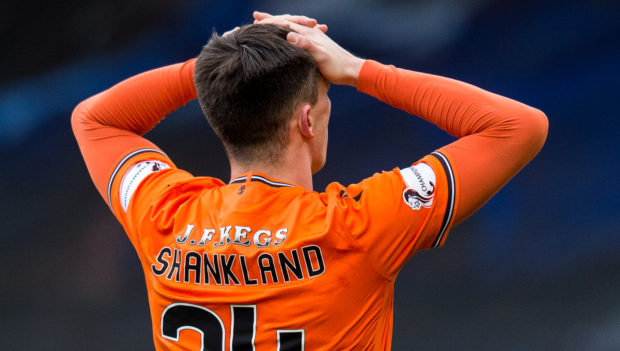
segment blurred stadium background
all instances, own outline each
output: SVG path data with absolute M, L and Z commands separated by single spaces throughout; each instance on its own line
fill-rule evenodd
M 353 53 L 387 63 L 464 80 L 542 109 L 550 119 L 550 136 L 540 155 L 477 214 L 453 230 L 444 249 L 419 253 L 406 267 L 397 280 L 393 350 L 620 350 L 620 201 L 617 103 L 620 96 L 620 1 L 563 1 L 417 0 L 227 1 L 105 0 L 51 2 L 23 0 L 1 2 L 0 111 L 1 202 L 0 271 L 3 277 L 0 292 L 0 350 L 148 350 L 153 348 L 143 275 L 134 250 L 92 185 L 69 127 L 69 115 L 77 102 L 135 73 L 196 56 L 214 28 L 220 32 L 250 21 L 253 8 L 276 13 L 308 14 L 329 25 L 329 34 Z M 377 171 L 405 165 L 453 139 L 426 123 L 343 87 L 332 87 L 333 114 L 327 167 L 314 178 L 318 190 L 330 181 L 355 182 Z M 228 180 L 228 165 L 221 147 L 201 115 L 196 103 L 189 103 L 148 135 L 182 167 L 198 175 L 212 175 Z

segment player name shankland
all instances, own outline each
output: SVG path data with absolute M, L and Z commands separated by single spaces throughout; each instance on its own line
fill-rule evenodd
M 310 245 L 285 251 L 271 252 L 263 252 L 250 259 L 245 255 L 237 254 L 214 253 L 167 247 L 163 247 L 159 252 L 156 258 L 156 263 L 151 265 L 151 271 L 157 276 L 162 276 L 166 279 L 171 281 L 195 284 L 216 285 L 243 285 L 247 286 L 286 283 L 296 280 L 300 280 L 317 277 L 324 273 L 326 268 L 320 247 L 316 245 Z
M 325 272 L 325 265 L 320 247 L 316 245 L 311 245 L 275 252 L 269 251 L 258 253 L 251 261 L 246 255 L 225 253 L 212 253 L 205 249 L 208 243 L 213 243 L 213 247 L 222 247 L 232 245 L 248 247 L 252 245 L 256 246 L 259 250 L 280 245 L 287 239 L 288 228 L 283 228 L 273 231 L 265 229 L 254 230 L 246 226 L 224 226 L 217 229 L 208 228 L 198 231 L 194 231 L 196 225 L 188 224 L 184 232 L 175 239 L 176 243 L 184 246 L 180 248 L 162 247 L 150 269 L 157 276 L 162 276 L 166 279 L 171 281 L 196 284 L 219 285 L 244 285 L 248 286 L 283 283 L 317 277 Z M 213 236 L 217 231 L 220 240 L 213 240 Z M 194 234 L 200 234 L 200 240 L 192 239 Z

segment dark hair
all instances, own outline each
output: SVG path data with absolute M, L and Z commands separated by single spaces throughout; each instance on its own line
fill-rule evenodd
M 318 97 L 318 83 L 320 75 L 315 61 L 309 54 L 289 43 L 285 37 L 292 29 L 270 24 L 247 25 L 228 35 L 221 37 L 214 33 L 208 43 L 203 48 L 196 62 L 194 78 L 199 103 L 210 124 L 222 141 L 230 156 L 241 162 L 266 161 L 276 161 L 288 139 L 288 126 L 292 114 L 299 103 L 307 102 L 314 106 Z

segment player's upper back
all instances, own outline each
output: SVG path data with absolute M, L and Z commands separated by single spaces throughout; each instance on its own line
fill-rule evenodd
M 429 156 L 413 167 L 378 174 L 345 188 L 337 183 L 330 184 L 322 194 L 278 181 L 261 174 L 244 174 L 227 185 L 214 178 L 195 178 L 184 172 L 146 155 L 144 159 L 119 170 L 123 176 L 110 184 L 110 199 L 115 213 L 125 228 L 140 257 L 146 277 L 156 348 L 161 349 L 231 349 L 280 350 L 389 349 L 391 335 L 393 282 L 402 265 L 418 250 L 440 245 L 444 242 L 454 203 L 454 187 L 438 158 Z
M 370 348 L 391 324 L 389 309 L 391 298 L 391 283 L 376 271 L 372 261 L 348 231 L 342 219 L 338 204 L 342 199 L 336 191 L 320 194 L 261 176 L 248 174 L 225 186 L 203 186 L 211 180 L 196 179 L 158 199 L 139 224 L 136 237 L 147 280 L 154 326 L 161 326 L 161 335 L 155 335 L 155 340 L 162 348 L 173 347 L 177 343 L 197 345 L 200 333 L 177 331 L 186 328 L 204 329 L 205 341 L 219 350 L 219 343 L 239 343 L 235 349 L 253 344 L 260 350 L 288 349 L 336 349 L 344 345 L 356 349 Z M 213 338 L 213 328 L 222 330 L 222 337 Z M 206 315 L 213 323 L 202 325 Z M 184 200 L 172 206 L 180 195 Z

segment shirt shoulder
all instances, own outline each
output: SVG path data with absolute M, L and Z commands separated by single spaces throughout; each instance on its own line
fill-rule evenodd
M 415 252 L 434 247 L 441 247 L 444 243 L 453 220 L 457 194 L 454 176 L 448 159 L 436 152 L 425 157 L 408 167 L 377 173 L 357 183 L 346 186 L 336 183 L 329 184 L 324 194 L 337 206 L 340 215 L 350 234 L 371 257 L 388 277 L 393 277 Z
M 194 177 L 188 172 L 179 168 L 164 154 L 158 150 L 151 150 L 141 149 L 130 153 L 120 160 L 110 178 L 107 193 L 107 200 L 114 214 L 123 226 L 131 239 L 137 222 L 148 210 L 159 211 L 179 204 L 190 195 L 199 191 L 224 185 L 222 181 L 216 178 L 206 177 Z

